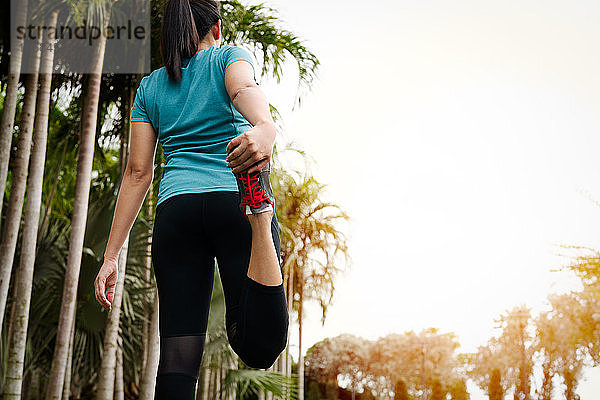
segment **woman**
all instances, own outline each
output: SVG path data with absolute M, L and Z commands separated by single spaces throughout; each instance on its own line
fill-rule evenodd
M 95 295 L 101 305 L 110 312 L 117 278 L 117 261 L 120 250 L 140 209 L 152 181 L 156 142 L 162 143 L 166 161 L 159 189 L 152 241 L 152 261 L 159 297 L 160 358 L 156 386 L 156 399 L 193 399 L 204 348 L 216 257 L 225 295 L 227 336 L 232 347 L 246 365 L 256 368 L 269 368 L 286 346 L 289 319 L 282 278 L 279 230 L 269 178 L 269 168 L 276 131 L 265 96 L 255 81 L 253 60 L 248 51 L 236 46 L 220 46 L 222 39 L 219 6 L 214 0 L 168 0 L 165 7 L 161 43 L 163 66 L 141 80 L 132 109 L 130 151 L 127 167 L 119 193 L 103 264 L 95 281 Z

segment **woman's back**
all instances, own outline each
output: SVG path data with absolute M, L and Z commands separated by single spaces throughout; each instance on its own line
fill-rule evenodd
M 172 196 L 183 193 L 195 193 L 219 190 L 238 191 L 235 177 L 226 165 L 226 146 L 231 139 L 253 127 L 233 105 L 227 92 L 224 81 L 225 69 L 234 61 L 245 60 L 255 67 L 250 53 L 241 47 L 227 45 L 220 47 L 213 46 L 199 51 L 188 60 L 184 60 L 181 70 L 181 81 L 175 82 L 169 79 L 165 67 L 160 68 L 143 78 L 138 88 L 131 116 L 131 122 L 150 122 L 157 133 L 166 159 L 158 195 L 158 204 Z

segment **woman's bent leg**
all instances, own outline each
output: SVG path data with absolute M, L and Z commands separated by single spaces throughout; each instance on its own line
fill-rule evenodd
M 279 262 L 279 256 L 275 247 L 273 233 L 273 226 L 272 222 L 275 216 L 272 212 L 264 212 L 257 215 L 248 215 L 249 222 L 252 228 L 251 255 L 247 275 L 255 281 L 263 285 L 274 286 L 278 286 L 283 283 L 282 274 Z
M 184 194 L 171 197 L 158 205 L 153 229 L 152 252 L 153 267 L 157 284 L 159 299 L 160 356 L 155 391 L 155 400 L 191 400 L 195 398 L 196 384 L 204 348 L 214 273 L 214 255 L 209 250 L 202 222 L 203 198 L 196 195 Z
M 281 277 L 279 228 L 275 213 L 268 222 L 270 235 L 264 235 L 264 228 L 259 233 L 243 215 L 238 206 L 240 200 L 238 192 L 223 192 L 212 192 L 206 198 L 205 228 L 211 231 L 211 245 L 214 249 L 225 294 L 227 334 L 232 348 L 247 366 L 257 368 L 269 368 L 285 348 L 289 321 L 286 298 Z M 280 270 L 273 269 L 273 265 L 259 265 L 273 261 Z M 248 270 L 251 262 L 255 263 L 254 274 Z M 254 276 L 263 281 L 271 284 L 262 284 L 249 276 Z M 267 236 L 270 241 L 265 243 Z M 278 285 L 272 284 L 280 281 Z

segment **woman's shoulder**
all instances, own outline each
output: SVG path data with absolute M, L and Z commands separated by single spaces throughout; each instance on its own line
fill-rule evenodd
M 232 53 L 240 53 L 249 54 L 250 52 L 244 47 L 239 45 L 231 44 L 226 44 L 228 45 L 223 45 L 218 48 L 218 50 L 221 54 L 226 55 Z
M 158 80 L 162 79 L 166 73 L 166 69 L 164 66 L 154 70 L 149 74 L 143 77 L 140 83 L 140 85 L 144 84 L 146 85 L 152 82 L 156 82 Z
M 138 86 L 138 91 L 142 91 L 144 96 L 151 96 L 156 90 L 160 90 L 160 85 L 157 84 L 166 78 L 166 70 L 164 66 L 150 72 L 149 74 L 142 77 Z
M 255 59 L 253 55 L 249 50 L 244 47 L 236 45 L 226 45 L 222 47 L 220 61 L 221 69 L 224 73 L 228 66 L 235 61 L 242 60 L 246 61 L 251 64 L 255 77 L 257 72 L 256 67 L 255 68 L 256 63 Z
M 232 49 L 233 48 L 241 48 L 240 46 L 233 44 L 224 44 L 226 45 L 222 45 L 217 49 L 220 51 L 227 51 Z
M 255 63 L 253 55 L 249 50 L 244 47 L 237 45 L 229 44 L 221 47 L 221 61 L 224 68 L 225 68 L 232 62 L 238 60 L 245 60 L 251 63 L 253 67 Z

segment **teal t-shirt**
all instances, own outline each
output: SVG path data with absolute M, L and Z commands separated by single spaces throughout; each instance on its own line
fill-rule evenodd
M 256 83 L 256 73 L 252 56 L 247 50 L 236 46 L 226 45 L 219 47 L 213 46 L 199 51 L 189 59 L 183 59 L 182 78 L 181 82 L 174 82 L 169 79 L 165 67 L 158 68 L 142 79 L 136 93 L 131 115 L 131 122 L 150 122 L 157 133 L 166 161 L 159 187 L 157 205 L 172 196 L 184 193 L 198 193 L 212 191 L 238 191 L 236 180 L 230 168 L 226 166 L 226 146 L 231 139 L 253 127 L 233 105 L 225 88 L 224 79 L 225 70 L 233 61 L 244 60 L 252 65 Z

